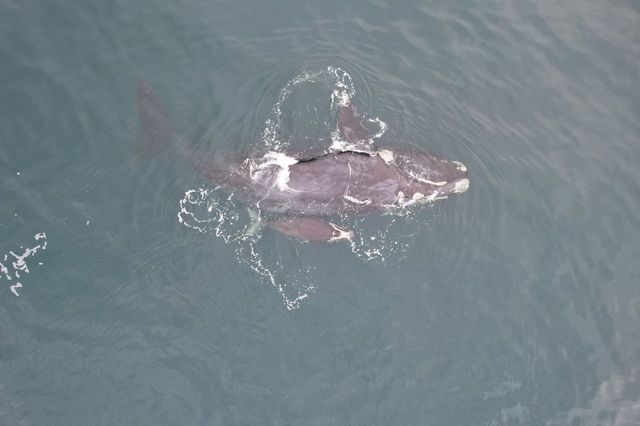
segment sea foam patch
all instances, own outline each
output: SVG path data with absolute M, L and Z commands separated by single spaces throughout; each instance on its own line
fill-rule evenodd
M 20 246 L 20 250 L 11 250 L 0 258 L 0 278 L 4 277 L 8 281 L 14 282 L 9 286 L 10 290 L 15 296 L 19 296 L 19 289 L 23 288 L 23 284 L 19 280 L 23 280 L 25 274 L 29 274 L 30 270 L 29 263 L 29 258 L 36 255 L 40 250 L 46 250 L 47 246 L 46 234 L 42 232 L 34 235 L 34 240 L 38 243 L 28 247 Z M 44 262 L 38 262 L 38 265 L 42 265 Z

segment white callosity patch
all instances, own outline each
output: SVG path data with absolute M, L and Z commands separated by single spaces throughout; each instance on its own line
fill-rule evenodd
M 409 164 L 411 165 L 405 169 L 406 173 L 416 180 L 433 186 L 442 186 L 447 184 L 447 181 L 436 181 L 428 178 L 429 171 L 425 169 L 425 167 L 419 164 L 415 161 L 411 160 Z M 440 160 L 444 163 L 448 162 L 444 160 Z
M 455 182 L 453 192 L 456 193 L 462 193 L 469 189 L 469 179 L 464 178 Z
M 28 274 L 30 271 L 27 259 L 42 250 L 46 250 L 47 245 L 46 234 L 44 233 L 36 233 L 34 239 L 39 243 L 31 247 L 26 248 L 21 247 L 23 253 L 17 253 L 13 250 L 3 256 L 0 262 L 0 273 L 9 281 L 20 278 L 22 274 Z M 19 296 L 17 289 L 24 287 L 21 282 L 17 282 L 9 287 L 14 295 Z M 37 264 L 42 265 L 42 261 Z
M 467 170 L 466 166 L 462 163 L 458 161 L 451 161 L 452 165 L 453 163 L 459 171 L 466 172 Z
M 418 204 L 425 204 L 434 201 L 438 199 L 446 198 L 447 197 L 438 197 L 438 192 L 437 190 L 428 196 L 419 192 L 414 193 L 410 198 L 405 196 L 405 194 L 400 190 L 397 195 L 396 204 L 390 206 L 390 207 L 401 208 L 406 208 Z
M 390 150 L 386 149 L 382 149 L 382 150 L 377 151 L 377 155 L 381 157 L 386 164 L 390 164 L 393 163 L 394 159 L 394 153 Z
M 448 199 L 447 193 L 442 193 L 440 189 L 436 188 L 434 191 L 427 195 L 416 191 L 410 198 L 406 196 L 403 191 L 399 191 L 396 196 L 396 201 L 392 204 L 386 205 L 389 209 L 390 212 L 399 212 L 415 205 L 422 205 L 432 203 L 438 200 Z M 464 183 L 455 182 L 455 185 L 460 185 L 461 189 L 463 187 Z M 462 181 L 467 181 L 467 187 L 468 185 L 468 179 L 462 179 Z
M 410 170 L 406 172 L 412 177 L 418 181 L 429 184 L 429 185 L 438 186 L 442 186 L 447 184 L 447 181 L 435 181 L 427 179 L 414 173 L 414 172 Z

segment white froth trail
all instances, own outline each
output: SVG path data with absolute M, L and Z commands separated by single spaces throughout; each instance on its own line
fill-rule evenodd
M 282 107 L 299 86 L 309 83 L 314 83 L 322 76 L 327 75 L 334 80 L 336 88 L 343 87 L 348 91 L 353 91 L 353 86 L 351 82 L 351 77 L 341 69 L 332 67 L 326 69 L 314 72 L 310 71 L 303 72 L 287 82 L 280 92 L 279 96 L 272 109 L 272 117 L 266 120 L 262 139 L 267 150 L 281 152 L 287 148 L 287 142 L 281 140 Z
M 310 297 L 316 287 L 311 283 L 294 282 L 288 285 L 282 277 L 287 276 L 282 265 L 268 265 L 258 247 L 258 243 L 262 237 L 255 222 L 260 220 L 260 211 L 248 211 L 245 218 L 242 214 L 245 207 L 237 204 L 233 201 L 233 195 L 224 195 L 214 189 L 199 188 L 186 191 L 179 203 L 178 222 L 187 227 L 205 235 L 212 235 L 224 241 L 233 251 L 239 262 L 248 266 L 263 281 L 274 288 L 282 298 L 283 303 L 288 310 L 294 310 L 299 308 L 304 300 Z M 302 277 L 303 282 L 309 271 L 297 271 Z
M 282 139 L 281 131 L 282 115 L 282 107 L 288 101 L 290 97 L 300 86 L 328 78 L 333 86 L 330 90 L 330 97 L 331 101 L 330 108 L 332 115 L 336 116 L 342 108 L 348 106 L 356 92 L 351 75 L 339 67 L 328 66 L 327 68 L 316 71 L 306 71 L 296 76 L 284 85 L 272 109 L 271 117 L 266 120 L 262 136 L 263 143 L 267 151 L 276 152 L 283 152 L 288 146 L 288 142 Z M 368 117 L 364 114 L 362 119 L 370 124 L 373 130 L 370 138 L 365 141 L 351 142 L 344 140 L 336 129 L 329 131 L 329 135 L 331 139 L 331 146 L 326 148 L 330 151 L 348 151 L 371 152 L 374 140 L 379 138 L 387 131 L 387 124 L 378 117 Z
M 34 239 L 38 243 L 31 247 L 24 248 L 22 245 L 20 248 L 22 252 L 18 251 L 18 252 L 12 250 L 2 256 L 2 260 L 0 262 L 0 278 L 4 277 L 7 281 L 12 281 L 15 279 L 21 279 L 22 275 L 30 273 L 29 265 L 27 260 L 36 254 L 41 250 L 46 250 L 47 245 L 46 234 L 43 232 L 35 234 Z M 23 288 L 23 284 L 21 282 L 17 282 L 9 287 L 14 296 L 19 296 L 18 289 Z M 42 265 L 44 262 L 38 262 L 38 265 Z
M 251 179 L 255 182 L 260 181 L 264 181 L 265 173 L 268 173 L 273 167 L 277 168 L 275 179 L 273 183 L 280 191 L 291 190 L 288 186 L 290 175 L 289 167 L 299 162 L 298 160 L 281 152 L 273 151 L 269 151 L 258 161 L 250 163 L 250 173 Z

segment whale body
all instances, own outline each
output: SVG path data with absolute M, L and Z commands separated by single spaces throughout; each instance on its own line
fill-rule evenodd
M 469 186 L 469 178 L 466 166 L 459 162 L 442 159 L 418 149 L 400 149 L 372 148 L 365 143 L 369 135 L 354 104 L 350 102 L 342 108 L 338 121 L 339 134 L 353 146 L 367 146 L 367 149 L 322 152 L 317 155 L 298 155 L 279 152 L 269 152 L 257 158 L 248 157 L 237 161 L 216 159 L 208 161 L 193 157 L 185 146 L 176 139 L 174 127 L 159 99 L 148 85 L 141 80 L 138 85 L 138 113 L 140 121 L 140 156 L 147 156 L 155 154 L 170 146 L 222 190 L 232 193 L 248 205 L 269 212 L 276 219 L 266 222 L 270 228 L 301 240 L 330 242 L 350 239 L 354 234 L 327 220 L 327 217 L 374 214 L 431 202 L 465 192 Z

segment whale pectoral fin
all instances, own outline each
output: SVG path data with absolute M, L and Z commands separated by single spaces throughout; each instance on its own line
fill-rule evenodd
M 340 110 L 338 121 L 338 128 L 342 136 L 346 141 L 351 142 L 365 141 L 371 138 L 369 130 L 362 125 L 362 118 L 357 109 L 354 103 L 350 102 Z
M 250 207 L 247 209 L 250 220 L 250 222 L 245 230 L 245 234 L 249 236 L 255 236 L 260 230 L 263 226 L 263 224 L 260 216 L 260 212 L 256 209 Z
M 345 229 L 334 224 L 317 218 L 305 217 L 295 217 L 280 220 L 267 222 L 267 226 L 281 233 L 304 241 L 317 242 L 335 242 L 343 240 L 350 241 L 353 236 L 353 232 Z
M 143 79 L 138 80 L 137 97 L 137 110 L 140 124 L 139 143 L 137 150 L 137 155 L 138 159 L 152 157 L 170 148 L 176 136 L 175 128 L 173 123 L 166 112 L 160 100 L 148 84 Z

